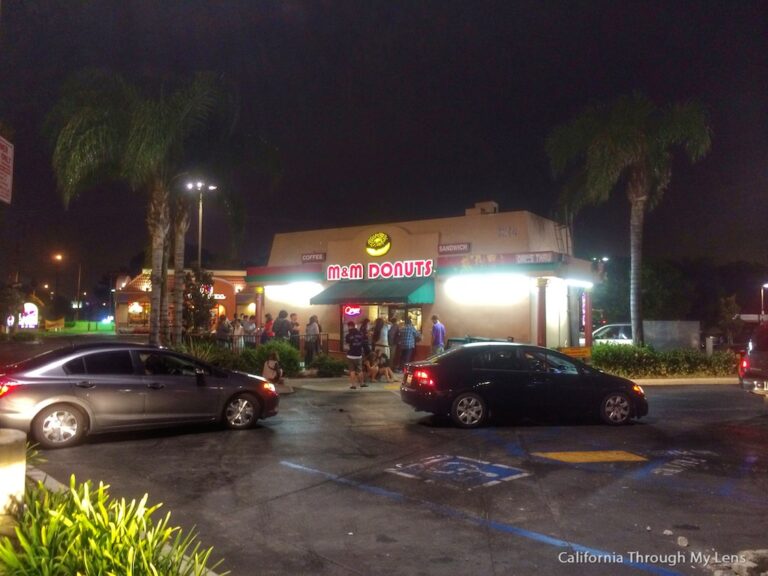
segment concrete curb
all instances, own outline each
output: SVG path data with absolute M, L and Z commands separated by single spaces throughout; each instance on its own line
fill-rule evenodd
M 285 388 L 291 390 L 285 393 L 278 387 L 278 391 L 282 394 L 290 394 L 297 390 L 303 389 L 321 392 L 338 392 L 347 391 L 351 393 L 372 392 L 388 392 L 399 389 L 400 380 L 396 379 L 394 383 L 377 382 L 371 383 L 364 389 L 350 390 L 347 376 L 335 378 L 297 378 L 286 380 Z M 688 378 L 654 378 L 632 379 L 632 381 L 644 387 L 667 386 L 712 385 L 738 385 L 738 377 L 714 377 L 708 378 L 690 377 Z
M 660 378 L 638 379 L 631 379 L 636 383 L 642 386 L 668 386 L 691 385 L 738 385 L 739 381 L 737 377 L 703 378 L 698 377 L 694 378 Z

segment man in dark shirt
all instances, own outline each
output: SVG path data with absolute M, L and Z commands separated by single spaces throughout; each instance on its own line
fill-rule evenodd
M 347 347 L 347 353 L 348 365 L 351 389 L 356 389 L 358 384 L 362 387 L 366 387 L 363 376 L 362 363 L 364 338 L 362 334 L 356 327 L 354 323 L 350 321 L 348 324 L 348 331 L 345 340 Z

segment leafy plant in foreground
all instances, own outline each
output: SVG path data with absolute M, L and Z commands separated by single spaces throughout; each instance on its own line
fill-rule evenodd
M 161 505 L 148 506 L 146 493 L 140 501 L 111 498 L 103 482 L 94 490 L 90 482 L 78 484 L 72 475 L 68 491 L 52 492 L 39 483 L 28 486 L 16 531 L 16 541 L 6 537 L 0 539 L 0 573 L 11 576 L 202 576 L 221 563 L 207 567 L 213 548 L 202 548 L 194 533 L 184 534 L 180 528 L 169 526 L 170 512 L 157 522 L 151 518 Z

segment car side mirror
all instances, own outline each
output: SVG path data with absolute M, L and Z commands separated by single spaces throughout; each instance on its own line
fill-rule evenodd
M 202 369 L 196 369 L 195 372 L 196 378 L 196 382 L 198 386 L 206 386 L 205 373 Z

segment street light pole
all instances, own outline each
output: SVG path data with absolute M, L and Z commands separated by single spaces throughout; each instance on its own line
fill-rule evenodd
M 202 242 L 202 233 L 203 211 L 203 193 L 202 188 L 199 188 L 198 216 L 198 243 L 197 264 L 198 274 L 202 269 L 201 264 Z
M 198 190 L 198 238 L 197 264 L 198 274 L 202 269 L 201 261 L 202 247 L 202 233 L 203 211 L 203 191 L 206 190 L 212 191 L 217 189 L 217 187 L 213 185 L 207 185 L 203 181 L 187 182 L 187 190 Z

